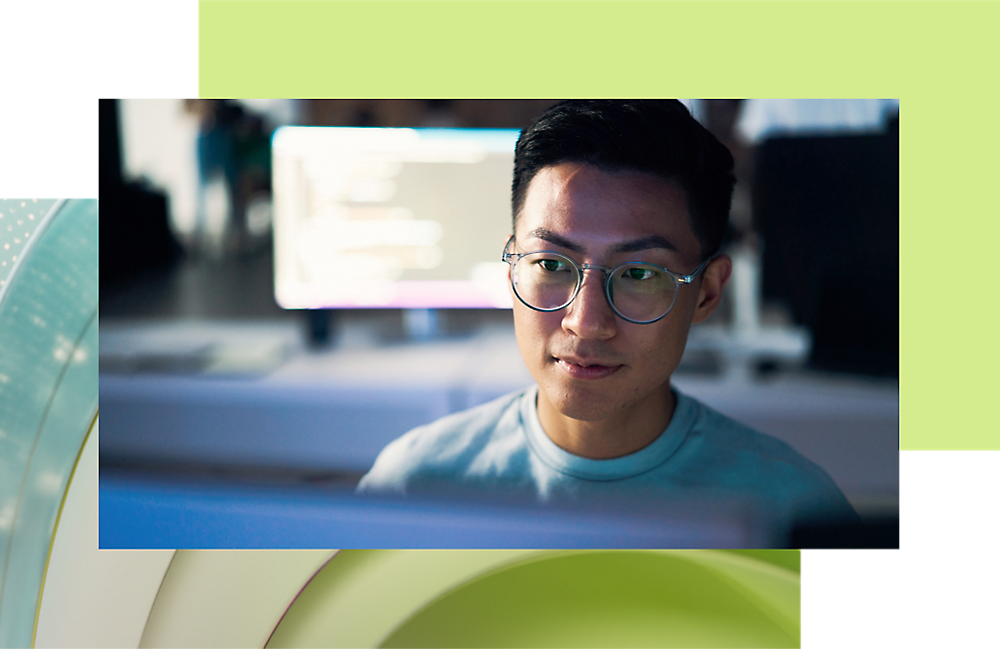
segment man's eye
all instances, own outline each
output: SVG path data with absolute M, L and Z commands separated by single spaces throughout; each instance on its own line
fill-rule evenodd
M 568 270 L 568 267 L 566 263 L 555 259 L 540 259 L 537 263 L 542 269 L 548 272 L 556 272 Z
M 638 267 L 634 267 L 626 270 L 624 274 L 625 277 L 630 280 L 650 280 L 654 278 L 656 274 L 652 269 Z

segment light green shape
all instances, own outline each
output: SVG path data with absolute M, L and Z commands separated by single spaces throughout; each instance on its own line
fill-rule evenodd
M 199 18 L 199 94 L 203 97 L 244 96 L 369 98 L 462 97 L 511 98 L 577 96 L 786 96 L 790 86 L 798 96 L 897 96 L 899 57 L 885 55 L 893 45 L 927 43 L 915 33 L 948 11 L 932 2 L 930 11 L 909 11 L 905 3 L 776 2 L 684 2 L 601 0 L 575 2 L 498 0 L 391 1 L 201 0 Z M 917 20 L 913 30 L 897 30 L 900 11 Z
M 799 574 L 793 570 L 746 555 L 720 551 L 370 551 L 342 550 L 308 585 L 283 618 L 267 646 L 272 647 L 334 646 L 539 647 L 580 646 L 794 647 L 799 645 Z
M 762 562 L 769 563 L 789 570 L 799 575 L 801 571 L 801 552 L 797 549 L 731 549 L 726 551 L 741 556 L 750 557 Z
M 97 412 L 98 399 L 97 270 L 97 205 L 95 200 L 76 200 L 57 205 L 36 232 L 0 295 L 0 646 L 30 646 L 32 639 L 44 573 L 60 508 L 74 467 Z
M 1000 2 L 759 2 L 579 1 L 322 2 L 203 0 L 200 4 L 200 94 L 204 96 L 289 97 L 660 97 L 888 97 L 901 98 L 900 205 L 900 449 L 1000 450 L 1000 435 L 982 412 L 993 396 L 992 368 L 1000 364 L 1000 344 L 995 334 L 994 303 L 978 279 L 994 276 L 994 242 L 1000 239 L 992 172 L 1000 135 L 995 115 L 1000 85 L 992 82 L 1000 50 L 994 27 L 1000 23 Z
M 431 601 L 472 578 L 501 566 L 543 553 L 542 551 L 493 550 L 342 550 L 309 582 L 281 620 L 268 642 L 267 647 L 374 647 L 398 625 Z

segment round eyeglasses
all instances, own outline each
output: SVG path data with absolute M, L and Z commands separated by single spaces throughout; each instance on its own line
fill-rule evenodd
M 590 269 L 603 271 L 605 293 L 612 310 L 622 319 L 635 324 L 651 324 L 665 317 L 674 305 L 679 285 L 692 283 L 715 256 L 705 259 L 690 275 L 679 274 L 657 265 L 640 262 L 629 262 L 613 268 L 589 264 L 578 264 L 564 255 L 550 251 L 539 251 L 521 254 L 510 252 L 514 239 L 512 235 L 504 248 L 502 260 L 511 265 L 510 279 L 515 294 L 522 303 L 534 310 L 544 312 L 558 311 L 568 306 L 579 293 L 583 282 L 583 270 Z

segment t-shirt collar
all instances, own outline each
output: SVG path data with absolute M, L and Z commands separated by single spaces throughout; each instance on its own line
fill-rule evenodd
M 537 407 L 538 386 L 525 391 L 521 398 L 520 409 L 521 423 L 530 449 L 544 463 L 556 471 L 586 480 L 605 481 L 624 479 L 636 476 L 658 467 L 670 458 L 682 444 L 692 426 L 695 415 L 691 400 L 672 388 L 676 403 L 674 413 L 666 429 L 654 442 L 634 453 L 614 459 L 602 460 L 589 459 L 574 455 L 557 446 L 545 433 L 538 418 Z

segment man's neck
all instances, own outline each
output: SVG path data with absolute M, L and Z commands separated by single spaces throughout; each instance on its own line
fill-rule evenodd
M 671 420 L 676 406 L 676 398 L 667 382 L 662 389 L 648 395 L 628 408 L 606 419 L 591 421 L 573 419 L 562 414 L 545 398 L 543 391 L 539 391 L 537 399 L 538 417 L 544 432 L 556 445 L 572 454 L 589 459 L 611 459 L 624 456 L 640 450 L 655 441 L 664 431 Z

